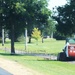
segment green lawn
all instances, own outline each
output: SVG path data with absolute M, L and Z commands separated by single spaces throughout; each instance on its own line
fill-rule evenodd
M 63 47 L 64 47 L 65 43 L 65 41 L 61 41 L 61 40 L 58 41 L 54 39 L 44 39 L 44 43 L 40 42 L 42 41 L 40 39 L 37 46 L 36 43 L 36 42 L 33 38 L 32 41 L 32 43 L 30 45 L 28 42 L 27 46 L 27 50 L 28 52 L 39 53 L 49 53 L 58 54 L 56 53 L 61 52 Z M 15 42 L 15 49 L 18 50 L 22 50 L 26 51 L 25 48 L 25 42 Z M 10 48 L 10 42 L 5 43 L 5 46 L 3 47 Z M 1 43 L 0 46 L 1 48 Z
M 49 60 L 44 60 L 44 58 L 37 57 L 35 56 L 21 55 L 15 55 L 5 54 L 5 51 L 1 50 L 0 51 L 0 57 L 1 57 L 15 61 L 19 63 L 32 69 L 42 73 L 44 75 L 74 75 L 75 73 L 75 64 L 73 64 L 68 62 L 64 62 Z M 66 41 L 60 41 L 62 40 L 58 41 L 54 39 L 44 39 L 44 43 L 41 43 L 41 41 L 38 42 L 38 45 L 36 45 L 36 43 L 33 39 L 31 44 L 28 44 L 28 50 L 31 52 L 41 52 L 41 50 L 45 50 L 47 54 L 48 53 L 51 53 L 56 54 L 61 51 L 64 46 L 65 42 Z M 23 49 L 24 49 L 24 43 L 22 42 L 20 43 L 15 43 L 15 48 L 20 50 Z M 6 43 L 4 47 L 10 48 L 8 47 L 10 47 L 10 43 Z M 1 45 L 0 43 L 0 47 L 3 47 Z
M 25 56 L 17 55 L 13 55 L 15 56 L 8 54 L 1 54 L 1 57 L 15 61 L 25 66 L 37 71 L 42 73 L 44 75 L 74 75 L 75 73 L 75 64 L 74 64 L 67 62 L 54 61 L 50 60 L 45 60 L 42 58 L 34 56 L 30 56 L 24 55 Z M 3 53 L 3 52 L 2 51 L 2 53 Z

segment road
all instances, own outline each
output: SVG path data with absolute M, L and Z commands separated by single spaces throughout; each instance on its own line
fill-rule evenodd
M 14 75 L 10 73 L 2 68 L 0 68 L 0 75 Z

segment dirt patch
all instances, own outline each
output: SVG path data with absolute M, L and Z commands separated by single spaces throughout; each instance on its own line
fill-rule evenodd
M 2 58 L 0 58 L 0 67 L 6 70 L 12 74 L 13 75 L 41 75 L 43 74 L 39 73 L 38 72 L 31 69 L 23 66 L 16 62 L 12 61 Z

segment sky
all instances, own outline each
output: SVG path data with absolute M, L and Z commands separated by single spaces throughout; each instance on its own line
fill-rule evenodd
M 66 0 L 50 0 L 49 3 L 49 4 L 48 8 L 52 10 L 53 7 L 58 6 L 65 5 L 67 3 Z

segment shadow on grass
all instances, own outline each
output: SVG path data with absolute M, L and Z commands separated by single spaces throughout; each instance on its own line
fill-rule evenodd
M 0 55 L 5 56 L 24 56 L 20 54 L 16 54 L 4 53 L 0 53 Z
M 5 57 L 17 56 L 17 57 L 15 57 L 16 58 L 15 61 L 17 61 L 17 57 L 21 57 L 23 61 L 24 60 L 24 61 L 38 61 L 41 62 L 41 61 L 57 61 L 57 60 L 53 60 L 53 59 L 45 59 L 43 57 L 35 56 L 29 54 L 29 55 L 28 54 L 24 54 L 24 55 L 21 54 L 14 54 L 14 55 L 11 54 L 9 53 L 0 53 L 0 55 L 5 56 Z M 25 56 L 25 57 L 21 57 L 21 56 Z M 26 56 L 27 56 L 27 57 Z M 12 59 L 12 58 L 11 58 Z
M 36 60 L 39 61 L 58 61 L 56 60 L 51 60 L 53 59 L 47 60 L 44 59 L 40 60 Z

